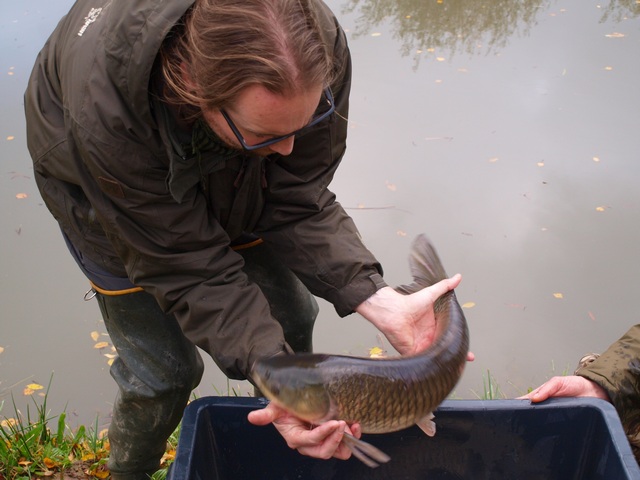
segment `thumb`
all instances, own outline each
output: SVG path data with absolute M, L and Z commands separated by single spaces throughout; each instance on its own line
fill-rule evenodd
M 249 413 L 247 418 L 250 423 L 257 426 L 263 426 L 272 423 L 281 416 L 280 410 L 276 408 L 273 404 L 269 404 L 265 408 L 257 410 L 252 411 Z

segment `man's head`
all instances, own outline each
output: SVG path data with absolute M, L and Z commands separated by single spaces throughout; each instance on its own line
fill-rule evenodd
M 201 110 L 206 121 L 225 142 L 237 148 L 242 148 L 241 140 L 251 146 L 270 138 L 287 135 L 307 125 L 312 119 L 318 105 L 326 100 L 324 92 L 332 80 L 333 62 L 329 47 L 324 43 L 314 9 L 308 0 L 197 0 L 186 17 L 183 31 L 163 54 L 163 73 L 168 86 L 179 103 L 195 106 Z M 276 152 L 286 155 L 291 151 L 294 136 L 255 151 L 261 155 Z

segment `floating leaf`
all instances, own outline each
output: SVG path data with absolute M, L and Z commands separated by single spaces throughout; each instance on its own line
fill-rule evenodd
M 474 301 L 473 303 L 472 301 L 470 302 L 465 302 L 462 306 L 462 308 L 466 308 L 467 309 L 472 308 L 476 305 Z
M 558 299 L 562 299 L 563 298 L 563 294 L 561 293 L 553 293 L 553 296 Z
M 90 334 L 92 339 L 95 343 L 97 341 L 100 335 L 99 332 L 95 331 L 94 331 Z
M 369 356 L 372 358 L 384 358 L 386 355 L 386 351 L 381 348 L 376 346 L 369 349 Z
M 386 187 L 391 191 L 396 191 L 397 188 L 396 185 L 387 181 L 385 181 Z
M 539 161 L 538 163 L 537 161 L 537 166 L 540 167 L 544 167 L 545 164 L 544 161 Z
M 621 38 L 625 37 L 625 35 L 621 33 L 617 32 L 615 32 L 611 34 L 606 34 L 605 37 L 610 38 Z
M 101 349 L 106 347 L 110 345 L 109 344 L 108 342 L 99 342 L 94 345 L 95 350 L 96 349 Z
M 18 193 L 17 195 L 16 193 L 16 198 L 19 199 L 24 199 L 28 197 L 29 196 L 25 193 Z
M 373 37 L 377 37 L 383 35 L 379 32 L 375 32 L 370 35 Z
M 403 237 L 407 236 L 407 233 L 401 230 L 398 230 L 397 233 L 397 235 Z
M 610 66 L 606 66 L 604 69 L 607 71 L 612 71 L 613 69 L 614 68 Z
M 596 206 L 596 211 L 600 212 L 604 212 L 606 208 L 607 207 L 602 206 L 598 206 L 597 208 Z
M 15 140 L 14 139 L 15 137 L 11 135 L 12 136 L 7 136 L 6 140 L 9 141 Z
M 593 161 L 597 163 L 598 162 L 600 162 L 600 158 L 596 156 L 595 155 L 592 159 Z
M 29 388 L 35 391 L 36 390 L 40 390 L 44 388 L 42 385 L 36 383 L 32 383 L 27 385 L 27 388 Z
M 493 157 L 488 160 L 490 163 L 494 163 L 498 161 L 498 157 Z
M 591 320 L 594 321 L 596 320 L 595 315 L 590 311 L 589 310 L 588 314 Z
M 436 60 L 439 62 L 444 62 L 446 60 L 445 57 L 438 56 L 437 58 L 436 56 Z
M 0 353 L 1 355 L 4 351 L 5 350 L 3 346 L 2 348 L 0 345 Z

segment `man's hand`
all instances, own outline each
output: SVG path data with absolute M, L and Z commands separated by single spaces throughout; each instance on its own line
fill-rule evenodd
M 312 425 L 299 419 L 273 403 L 273 402 L 263 409 L 250 412 L 248 416 L 249 423 L 260 426 L 272 423 L 284 438 L 290 448 L 298 450 L 301 454 L 322 459 L 336 458 L 346 460 L 351 456 L 351 450 L 341 441 L 345 432 L 360 438 L 361 432 L 359 424 L 349 426 L 343 421 L 332 420 L 314 428 Z
M 447 292 L 456 288 L 461 280 L 461 275 L 457 274 L 410 295 L 404 295 L 397 292 L 392 287 L 385 287 L 379 290 L 368 299 L 357 307 L 356 311 L 372 323 L 383 333 L 394 348 L 402 355 L 410 355 L 422 352 L 433 342 L 436 330 L 436 324 L 433 306 L 436 299 Z M 467 360 L 472 361 L 474 357 L 470 352 Z
M 606 391 L 596 383 L 580 376 L 557 376 L 552 378 L 528 394 L 518 398 L 523 399 L 528 399 L 535 403 L 540 402 L 552 397 L 593 397 L 611 401 Z

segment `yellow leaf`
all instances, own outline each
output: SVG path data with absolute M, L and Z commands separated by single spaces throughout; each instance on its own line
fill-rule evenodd
M 19 199 L 24 199 L 28 197 L 29 196 L 25 193 L 18 193 L 17 195 L 16 193 L 16 198 Z
M 91 453 L 87 453 L 81 457 L 81 459 L 83 462 L 87 461 L 91 461 L 95 460 L 95 455 Z
M 596 207 L 596 211 L 600 212 L 604 212 L 605 211 L 605 207 L 601 206 L 597 206 L 599 207 Z
M 491 163 L 494 163 L 498 161 L 498 157 L 493 157 L 489 159 L 490 164 Z
M 436 60 L 439 62 L 444 62 L 446 59 L 443 57 L 439 56 L 435 58 L 437 59 Z
M 94 348 L 97 349 L 101 349 L 106 347 L 110 345 L 108 344 L 110 343 L 102 341 L 104 342 L 99 342 L 94 345 Z
M 612 71 L 613 69 L 614 68 L 610 66 L 606 66 L 604 69 L 607 71 Z
M 606 34 L 605 37 L 610 38 L 623 38 L 625 35 L 621 33 L 617 32 L 615 32 L 611 34 Z
M 592 158 L 594 162 L 600 162 L 600 158 L 596 156 L 595 156 Z
M 381 358 L 386 356 L 386 352 L 381 348 L 376 346 L 369 349 L 369 356 L 372 358 Z
M 14 140 L 15 137 L 11 135 L 12 136 L 7 136 L 6 140 L 9 141 Z
M 397 233 L 398 236 L 404 237 L 408 234 L 407 233 L 401 230 L 398 230 Z
M 467 302 L 462 305 L 462 308 L 472 308 L 476 305 L 475 302 Z
M 109 359 L 107 362 L 108 366 L 112 366 L 113 363 L 115 359 Z
M 4 352 L 4 347 L 0 347 L 0 354 Z
M 116 358 L 117 356 L 116 354 L 104 353 L 106 354 L 102 354 L 106 357 L 110 359 Z
M 34 383 L 32 383 L 27 385 L 27 388 L 29 388 L 35 391 L 36 390 L 40 390 L 44 388 L 42 385 Z
M 381 36 L 381 33 L 380 32 L 376 32 L 371 34 L 372 37 L 376 37 Z
M 554 293 L 553 296 L 558 299 L 562 299 L 563 298 L 563 294 L 561 293 Z
M 58 464 L 53 460 L 48 457 L 45 457 L 43 460 L 44 465 L 49 469 L 52 469 L 58 466 Z
M 90 334 L 92 339 L 95 343 L 97 341 L 100 335 L 99 332 L 95 331 L 94 331 Z

